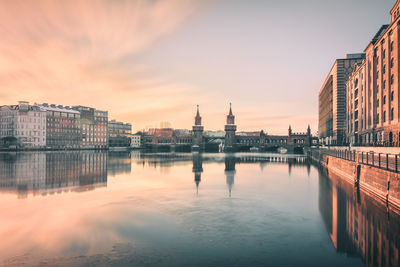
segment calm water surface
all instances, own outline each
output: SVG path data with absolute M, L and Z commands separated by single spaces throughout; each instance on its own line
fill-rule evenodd
M 240 266 L 399 266 L 400 244 L 400 217 L 378 202 L 334 176 L 328 176 L 310 164 L 305 157 L 267 154 L 161 154 L 130 153 L 59 152 L 45 153 L 0 154 L 0 266 Z

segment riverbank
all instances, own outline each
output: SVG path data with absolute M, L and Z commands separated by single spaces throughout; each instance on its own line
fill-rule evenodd
M 340 177 L 349 183 L 353 184 L 355 188 L 362 190 L 380 200 L 386 203 L 386 205 L 400 211 L 400 174 L 397 167 L 397 156 L 396 159 L 396 171 L 383 163 L 378 167 L 364 160 L 365 156 L 363 153 L 355 151 L 349 152 L 345 154 L 342 152 L 336 154 L 331 152 L 333 150 L 320 150 L 316 149 L 307 151 L 307 156 L 315 163 L 327 169 L 328 173 L 332 172 Z M 379 157 L 379 164 L 381 163 Z

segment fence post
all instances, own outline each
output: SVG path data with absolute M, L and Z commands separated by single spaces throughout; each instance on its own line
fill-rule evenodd
M 370 152 L 372 153 L 372 166 L 374 166 L 374 152 Z
M 380 169 L 381 166 L 381 153 L 378 153 L 378 165 Z
M 389 160 L 387 159 L 389 159 L 388 155 L 389 157 L 389 154 L 386 154 L 386 169 L 389 170 Z

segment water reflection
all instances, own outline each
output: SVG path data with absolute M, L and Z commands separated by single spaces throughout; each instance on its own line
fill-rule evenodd
M 400 218 L 399 214 L 387 210 L 384 204 L 363 193 L 358 191 L 351 185 L 345 182 L 338 177 L 332 174 L 327 177 L 323 170 L 319 174 L 319 209 L 333 244 L 336 250 L 351 256 L 360 256 L 367 266 L 400 266 Z
M 50 243 L 52 250 L 48 253 L 57 257 L 48 261 L 48 266 L 59 265 L 58 255 L 64 256 L 65 266 L 76 265 L 120 265 L 132 266 L 137 256 L 153 260 L 157 252 L 162 266 L 220 266 L 245 265 L 264 266 L 267 261 L 273 266 L 310 266 L 312 262 L 317 266 L 363 265 L 362 261 L 368 266 L 399 266 L 400 240 L 400 216 L 364 193 L 355 191 L 353 186 L 339 178 L 312 167 L 306 157 L 288 155 L 239 153 L 233 154 L 169 153 L 142 153 L 136 151 L 117 153 L 80 152 L 0 154 L 0 192 L 17 194 L 20 199 L 28 195 L 91 191 L 86 194 L 61 194 L 57 197 L 29 199 L 24 201 L 12 197 L 0 195 L 4 204 L 0 211 L 0 240 L 0 260 L 23 254 L 34 246 L 38 255 L 43 255 L 43 247 Z M 82 263 L 77 255 L 102 255 Z M 122 249 L 108 254 L 108 246 L 123 244 Z M 70 251 L 76 264 L 72 264 L 64 251 Z M 51 239 L 45 234 L 49 231 L 54 233 Z M 102 262 L 105 258 L 110 259 L 106 264 Z M 7 247 L 13 247 L 13 251 L 8 252 Z M 102 190 L 92 189 L 108 186 Z M 41 219 L 48 215 L 46 222 Z
M 113 176 L 119 174 L 127 174 L 131 173 L 131 161 L 132 155 L 131 157 L 131 152 L 109 152 L 108 157 L 108 163 L 107 167 L 108 171 L 108 174 L 113 175 Z
M 229 193 L 229 197 L 231 197 L 232 188 L 234 183 L 234 180 L 236 172 L 235 166 L 236 162 L 236 158 L 232 155 L 227 155 L 225 158 L 225 170 L 226 182 L 228 187 Z
M 195 180 L 196 188 L 196 195 L 198 195 L 199 183 L 200 185 L 201 179 L 201 174 L 203 171 L 202 162 L 202 158 L 201 154 L 197 153 L 193 155 L 192 159 L 193 163 L 193 166 L 192 170 L 195 175 L 194 182 Z
M 98 187 L 105 187 L 107 184 L 107 153 L 91 152 L 76 152 L 54 153 L 33 152 L 31 153 L 6 153 L 0 154 L 0 190 L 4 192 L 17 194 L 18 198 L 26 198 L 29 194 L 36 195 L 44 195 L 71 191 L 80 192 L 94 189 Z

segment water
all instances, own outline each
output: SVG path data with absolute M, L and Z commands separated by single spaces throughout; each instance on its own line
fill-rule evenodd
M 285 156 L 268 154 L 167 154 L 73 152 L 0 154 L 0 266 L 234 266 L 399 266 L 400 244 L 400 217 L 375 200 L 361 192 L 357 193 L 352 186 L 334 176 L 329 177 L 312 165 L 303 156 Z

